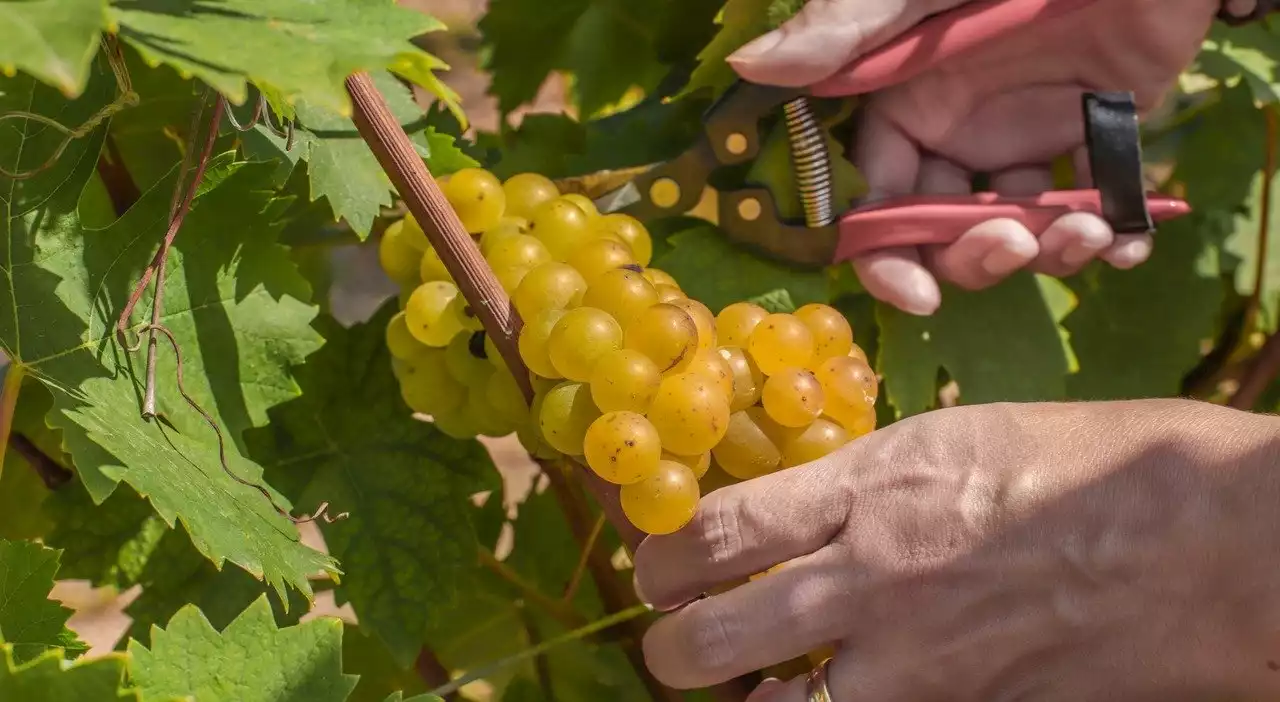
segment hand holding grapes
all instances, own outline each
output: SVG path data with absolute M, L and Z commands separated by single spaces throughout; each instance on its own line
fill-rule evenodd
M 989 173 L 993 190 L 1010 195 L 1033 195 L 1051 188 L 1050 162 L 1059 155 L 1075 153 L 1078 173 L 1087 166 L 1078 155 L 1084 139 L 1079 103 L 1082 90 L 1133 90 L 1143 113 L 1156 107 L 1197 52 L 1221 0 L 1100 0 L 1065 16 L 1033 24 L 1017 35 L 988 45 L 957 60 L 872 96 L 855 147 L 855 159 L 875 197 L 913 193 L 954 194 L 969 192 L 973 173 Z M 1082 212 L 1062 217 L 1039 237 L 1011 220 L 991 220 L 972 229 L 951 245 L 890 250 L 869 255 L 853 263 L 863 283 L 873 295 L 913 314 L 931 314 L 941 304 L 937 278 L 972 290 L 990 286 L 1023 267 L 1057 276 L 1073 274 L 1097 257 L 1119 268 L 1133 267 L 1148 258 L 1153 243 L 1147 235 L 1115 235 L 1103 219 Z M 808 3 L 790 23 L 740 49 L 729 61 L 742 77 L 758 83 L 814 87 L 817 94 L 842 94 L 837 70 L 858 56 L 890 40 L 930 14 L 962 5 L 967 0 L 823 0 Z M 1239 15 L 1252 10 L 1250 0 L 1240 0 L 1229 7 Z
M 827 681 L 834 702 L 866 700 L 1089 700 L 1269 699 L 1280 693 L 1275 650 L 1280 568 L 1275 545 L 1280 478 L 1273 468 L 1280 445 L 1280 420 L 1181 399 L 1126 402 L 971 406 L 932 412 L 878 430 L 815 462 L 714 491 L 704 498 L 691 525 L 672 535 L 649 537 L 635 553 L 637 590 L 665 611 L 715 591 L 654 623 L 643 644 L 648 665 L 660 682 L 679 688 L 705 687 L 834 644 Z M 749 702 L 805 702 L 804 679 L 761 684 Z

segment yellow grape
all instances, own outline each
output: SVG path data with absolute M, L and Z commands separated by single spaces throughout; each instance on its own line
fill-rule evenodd
M 620 490 L 620 503 L 625 516 L 638 529 L 649 534 L 663 535 L 677 531 L 691 521 L 696 512 L 701 495 L 697 479 L 688 466 L 674 461 L 660 461 L 657 471 L 642 481 L 623 486 Z
M 567 262 L 580 272 L 586 281 L 591 284 L 604 274 L 631 265 L 635 265 L 635 261 L 631 251 L 626 244 L 608 238 L 598 238 L 588 242 L 577 249 Z
M 450 302 L 459 294 L 456 285 L 445 281 L 434 281 L 423 284 L 415 289 L 407 301 L 405 307 L 406 321 L 409 331 L 420 341 L 428 346 L 441 347 L 447 345 L 454 335 L 462 331 L 462 326 L 456 316 L 448 312 Z
M 835 422 L 819 418 L 814 421 L 802 432 L 790 438 L 782 445 L 782 467 L 789 468 L 813 461 L 823 457 L 845 445 L 853 438 L 845 429 Z
M 522 217 L 508 217 L 502 218 L 497 225 L 486 230 L 479 239 L 479 245 L 482 255 L 488 258 L 493 247 L 501 240 L 515 234 L 528 234 L 531 227 L 530 221 Z
M 869 406 L 863 413 L 853 417 L 847 424 L 840 422 L 851 434 L 855 439 L 876 430 L 877 421 L 877 417 L 874 406 Z
M 768 311 L 758 305 L 748 302 L 738 302 L 726 306 L 716 317 L 717 342 L 723 346 L 732 346 L 746 348 L 751 333 L 760 322 L 769 315 Z
M 449 304 L 447 312 L 456 318 L 463 329 L 469 331 L 479 331 L 483 330 L 483 325 L 475 311 L 470 304 L 462 294 L 457 294 Z
M 649 419 L 657 429 L 665 449 L 681 455 L 695 455 L 711 449 L 726 433 L 730 413 L 729 404 L 720 390 L 704 377 L 691 373 L 681 373 L 666 377 L 661 383 L 647 414 Z
M 556 324 L 565 314 L 564 310 L 554 309 L 547 309 L 531 319 L 526 321 L 520 332 L 518 347 L 522 359 L 530 370 L 536 375 L 551 379 L 557 379 L 562 377 L 551 363 L 548 348 L 548 340 Z
M 477 168 L 467 168 L 452 174 L 443 184 L 441 188 L 450 205 L 454 209 L 466 230 L 474 234 L 480 233 L 496 225 L 502 218 L 506 205 L 506 199 L 502 184 L 491 172 Z
M 432 247 L 428 247 L 421 259 L 419 271 L 419 276 L 423 282 L 428 282 L 440 280 L 453 282 L 453 279 L 445 267 L 437 251 Z
M 646 413 L 661 382 L 662 376 L 655 364 L 645 354 L 629 349 L 619 349 L 602 356 L 593 369 L 590 381 L 593 400 L 602 411 L 628 411 Z
M 464 332 L 456 335 L 446 347 L 446 365 L 451 375 L 469 388 L 482 387 L 487 381 L 488 374 L 496 371 L 488 362 L 475 354 L 476 349 L 482 352 L 482 337 L 479 333 L 473 334 Z
M 792 315 L 777 313 L 766 316 L 753 330 L 748 342 L 748 351 L 759 368 L 766 375 L 772 375 L 790 367 L 802 368 L 807 366 L 813 354 L 813 334 L 805 324 Z
M 518 425 L 516 431 L 519 442 L 532 458 L 547 460 L 556 458 L 560 455 L 546 442 L 540 431 L 537 413 Z
M 765 381 L 765 377 L 749 356 L 740 347 L 726 346 L 718 349 L 719 355 L 726 361 L 732 375 L 733 391 L 733 397 L 730 402 L 732 412 L 741 411 L 757 403 L 760 399 Z
M 564 454 L 574 456 L 582 455 L 584 439 L 589 428 L 601 413 L 591 400 L 589 387 L 584 383 L 565 381 L 552 388 L 543 398 L 539 410 L 539 425 L 542 434 L 551 447 Z
M 421 342 L 409 331 L 404 311 L 400 311 L 395 314 L 388 324 L 386 331 L 386 343 L 389 351 L 394 358 L 406 360 L 412 360 L 428 352 L 430 348 Z
M 714 351 L 717 341 L 715 326 L 715 317 L 703 303 L 686 297 L 667 303 L 684 309 L 694 321 L 698 331 L 697 349 L 699 353 Z
M 561 382 L 563 382 L 563 379 L 557 379 L 547 378 L 533 373 L 530 377 L 530 382 L 536 395 L 543 395 Z
M 406 215 L 400 220 L 403 224 L 402 236 L 407 244 L 419 251 L 425 252 L 425 250 L 431 246 L 423 229 L 411 213 L 406 213 Z
M 814 349 L 812 363 L 816 365 L 829 358 L 847 355 L 853 348 L 853 332 L 849 323 L 842 313 L 829 305 L 814 303 L 801 306 L 793 315 L 806 325 L 814 335 Z
M 568 311 L 554 326 L 548 340 L 548 353 L 553 366 L 559 374 L 568 379 L 585 383 L 590 380 L 592 371 L 601 357 L 608 353 L 622 348 L 623 332 L 617 321 L 603 310 L 584 306 Z
M 509 295 L 513 295 L 515 291 L 519 286 L 523 279 L 532 269 L 527 267 L 507 267 L 503 268 L 495 268 L 493 272 L 496 278 L 503 289 Z
M 588 285 L 582 276 L 573 266 L 554 261 L 542 264 L 525 275 L 513 293 L 512 298 L 517 310 L 523 319 L 532 318 L 545 309 L 570 309 L 580 304 Z
M 443 349 L 430 348 L 427 353 L 410 362 L 406 363 L 401 374 L 400 383 L 401 397 L 414 412 L 431 415 L 455 413 L 466 400 L 466 388 L 449 374 Z
M 740 480 L 750 480 L 778 469 L 782 460 L 782 453 L 776 442 L 767 435 L 759 425 L 755 414 L 749 410 L 734 412 L 730 417 L 725 435 L 711 450 L 717 464 L 725 473 Z
M 583 212 L 587 214 L 589 219 L 594 219 L 600 215 L 599 211 L 592 200 L 581 194 L 577 193 L 568 193 L 561 196 L 564 199 L 578 206 Z
M 460 440 L 470 439 L 478 436 L 478 429 L 470 422 L 470 415 L 466 410 L 465 402 L 456 411 L 448 414 L 432 415 L 432 424 L 443 433 L 452 438 Z
M 770 439 L 774 444 L 780 448 L 793 438 L 803 432 L 803 428 L 786 427 L 776 422 L 765 410 L 762 406 L 754 406 L 745 410 L 751 417 L 756 424 Z
M 858 359 L 869 366 L 870 364 L 865 352 L 858 344 L 854 343 L 848 355 L 849 357 Z
M 665 302 L 646 308 L 625 328 L 624 343 L 626 348 L 638 351 L 650 359 L 662 373 L 682 370 L 691 364 L 697 348 L 697 327 L 691 316 L 681 308 Z
M 598 234 L 617 238 L 629 247 L 635 259 L 635 263 L 641 266 L 648 266 L 652 257 L 653 247 L 651 235 L 642 223 L 633 217 L 620 213 L 613 213 L 604 215 L 593 221 L 593 232 Z
M 591 239 L 588 215 L 577 205 L 562 196 L 540 205 L 532 217 L 530 233 L 543 243 L 555 260 L 566 261 L 581 246 Z
M 618 269 L 607 272 L 590 283 L 582 299 L 582 304 L 604 310 L 616 319 L 625 330 L 643 311 L 658 303 L 656 291 L 642 276 L 629 269 Z
M 679 289 L 680 287 L 677 281 L 669 274 L 659 269 L 646 267 L 642 274 L 652 285 L 670 285 Z
M 678 288 L 674 286 L 665 284 L 654 285 L 660 302 L 668 302 L 686 297 L 686 295 Z
M 858 418 L 869 412 L 874 416 L 874 405 L 878 388 L 874 374 L 866 364 L 855 358 L 845 356 L 827 359 L 815 372 L 815 377 L 823 388 L 825 397 L 824 412 L 849 429 Z
M 389 225 L 380 239 L 378 251 L 380 267 L 393 282 L 401 286 L 415 285 L 420 282 L 419 273 L 420 263 L 423 257 L 423 251 L 412 246 L 404 232 L 404 219 Z
M 696 354 L 690 365 L 684 372 L 698 374 L 712 382 L 731 405 L 735 395 L 733 372 L 727 361 L 716 350 Z
M 506 418 L 489 403 L 487 397 L 486 384 L 470 386 L 468 392 L 468 400 L 462 411 L 467 415 L 468 424 L 473 427 L 477 435 L 498 438 L 508 435 L 515 430 L 517 423 Z
M 501 354 L 498 350 L 491 337 L 486 333 L 485 335 L 483 348 L 486 359 L 497 368 L 507 370 L 507 365 Z
M 706 452 L 693 456 L 683 456 L 664 451 L 662 453 L 662 460 L 678 462 L 683 464 L 690 468 L 696 478 L 701 479 L 706 475 L 710 467 L 711 461 L 711 452 Z
M 539 173 L 521 173 L 511 177 L 502 185 L 506 198 L 506 215 L 527 218 L 541 205 L 560 196 L 558 189 L 554 182 Z
M 788 368 L 768 377 L 762 391 L 762 405 L 772 419 L 783 426 L 796 428 L 805 427 L 821 414 L 824 404 L 823 387 L 811 371 L 797 368 Z
M 584 437 L 583 452 L 589 468 L 604 480 L 621 486 L 639 481 L 656 472 L 662 453 L 661 444 L 657 431 L 643 415 L 627 411 L 607 412 L 594 421 Z
M 495 243 L 486 259 L 493 269 L 518 269 L 522 268 L 528 270 L 547 262 L 553 261 L 551 254 L 541 242 L 533 236 L 520 234 L 514 234 L 505 237 Z
M 504 367 L 495 369 L 493 373 L 489 376 L 485 388 L 487 402 L 492 408 L 506 419 L 514 423 L 524 422 L 528 419 L 529 407 L 514 377 L 509 370 Z

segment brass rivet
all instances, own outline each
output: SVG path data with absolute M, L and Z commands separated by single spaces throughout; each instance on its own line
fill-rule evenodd
M 746 137 L 740 133 L 733 133 L 726 138 L 725 147 L 729 152 L 735 155 L 741 155 L 746 151 L 748 144 Z
M 749 221 L 753 221 L 759 218 L 762 212 L 762 207 L 760 202 L 754 198 L 747 198 L 738 203 L 737 207 L 737 211 L 742 220 Z
M 680 201 L 681 191 L 679 184 L 675 181 L 669 178 L 661 178 L 653 183 L 650 189 L 650 199 L 653 204 L 662 208 L 669 208 L 674 206 Z

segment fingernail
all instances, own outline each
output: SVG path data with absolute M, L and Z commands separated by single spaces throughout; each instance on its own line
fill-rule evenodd
M 981 263 L 982 269 L 991 276 L 1004 277 L 1019 269 L 1027 262 L 1027 258 L 1020 252 L 999 246 L 984 257 Z
M 940 304 L 940 299 L 934 292 L 934 288 L 921 282 L 917 282 L 907 286 L 898 306 L 905 312 L 918 316 L 928 316 L 936 312 Z
M 741 47 L 727 58 L 728 63 L 747 63 L 757 59 L 771 51 L 782 42 L 784 35 L 781 30 L 774 30 L 761 36 Z

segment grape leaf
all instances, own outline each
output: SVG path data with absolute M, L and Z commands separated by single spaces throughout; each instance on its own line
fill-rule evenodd
M 1259 235 L 1264 233 L 1262 225 L 1262 200 L 1265 176 L 1260 173 L 1255 176 L 1254 183 L 1249 199 L 1244 205 L 1244 212 L 1235 214 L 1232 219 L 1232 230 L 1223 243 L 1224 252 L 1232 255 L 1240 261 L 1235 267 L 1234 282 L 1236 291 L 1242 296 L 1248 298 L 1253 294 L 1258 276 Z M 1263 331 L 1275 331 L 1277 324 L 1277 299 L 1280 295 L 1280 247 L 1269 244 L 1262 270 L 1261 314 L 1258 320 Z M 1280 204 L 1280 179 L 1271 183 L 1270 191 L 1271 212 L 1265 235 L 1271 243 L 1278 241 L 1277 236 L 1280 232 L 1280 218 L 1276 214 L 1275 207 Z
M 657 61 L 654 44 L 655 22 L 667 0 L 556 0 L 553 4 L 540 0 L 492 0 L 478 26 L 489 54 L 486 66 L 493 76 L 489 92 L 498 98 L 500 110 L 508 112 L 533 99 L 552 70 L 573 72 L 580 111 L 587 117 L 620 98 L 633 86 L 651 90 L 666 71 Z
M 1247 85 L 1255 100 L 1261 105 L 1280 101 L 1276 76 L 1277 59 L 1280 55 L 1280 38 L 1261 23 L 1253 23 L 1235 28 L 1230 28 L 1216 22 L 1209 32 L 1194 68 L 1207 76 L 1233 88 L 1242 82 Z
M 709 223 L 671 235 L 668 240 L 672 247 L 653 262 L 653 266 L 665 271 L 675 277 L 687 294 L 705 304 L 715 313 L 729 304 L 784 289 L 788 291 L 792 304 L 799 306 L 813 302 L 827 302 L 829 298 L 828 276 L 821 272 L 801 271 L 759 256 L 730 242 L 722 231 Z
M 350 512 L 349 519 L 321 526 L 329 549 L 350 571 L 336 590 L 340 601 L 351 601 L 362 626 L 378 634 L 403 668 L 410 665 L 424 641 L 430 620 L 449 608 L 458 595 L 458 573 L 474 566 L 478 545 L 470 516 L 469 495 L 499 488 L 498 474 L 481 443 L 450 439 L 432 425 L 415 419 L 403 404 L 385 344 L 385 327 L 398 306 L 390 300 L 370 321 L 345 329 L 329 317 L 316 322 L 328 342 L 297 373 L 304 395 L 271 411 L 272 424 L 249 434 L 254 457 L 270 469 L 310 471 L 311 480 L 299 501 L 305 504 L 328 500 L 334 513 Z
M 40 509 L 50 492 L 37 474 L 11 444 L 4 453 L 4 467 L 0 477 L 0 539 L 30 539 L 43 537 L 54 525 Z
M 150 62 L 164 62 L 205 82 L 234 102 L 242 105 L 248 96 L 247 81 L 251 81 L 287 102 L 304 100 L 336 112 L 349 113 L 350 103 L 343 81 L 354 72 L 379 70 L 397 66 L 411 74 L 427 63 L 426 54 L 408 40 L 443 27 L 433 17 L 387 0 L 318 0 L 302 3 L 285 0 L 116 0 L 111 7 L 111 20 L 120 25 L 120 36 Z
M 30 661 L 49 649 L 62 649 L 80 653 L 88 648 L 65 625 L 72 611 L 49 598 L 59 566 L 59 551 L 26 541 L 9 541 L 0 539 L 0 641 L 9 644 L 7 648 L 18 662 Z
M 1018 273 L 993 288 L 971 293 L 944 285 L 941 308 L 929 318 L 910 315 L 886 304 L 879 304 L 877 317 L 880 329 L 878 369 L 884 376 L 888 399 L 902 418 L 923 412 L 935 404 L 937 371 L 943 367 L 958 384 L 963 402 L 970 404 L 1005 401 L 1049 400 L 1062 398 L 1066 392 L 1065 382 L 1069 364 L 1055 318 L 1055 312 L 1031 273 Z
M 402 693 L 416 695 L 429 689 L 415 670 L 402 668 L 396 663 L 387 648 L 375 636 L 365 633 L 358 625 L 348 625 L 344 626 L 343 641 L 343 670 L 358 677 L 358 682 L 347 702 L 378 702 L 389 699 L 398 699 Z
M 219 566 L 227 558 L 282 591 L 288 582 L 308 594 L 307 574 L 335 568 L 333 560 L 302 545 L 293 524 L 281 517 L 256 489 L 234 482 L 219 461 L 217 439 L 203 418 L 186 405 L 175 386 L 176 366 L 162 336 L 157 357 L 158 408 L 168 422 L 145 422 L 138 417 L 145 352 L 126 354 L 111 332 L 120 306 L 163 235 L 173 178 L 158 183 L 127 214 L 105 229 L 90 229 L 77 222 L 76 205 L 94 167 L 105 129 L 72 143 L 53 166 L 30 179 L 6 182 L 0 193 L 0 234 L 7 244 L 3 265 L 11 285 L 0 293 L 0 342 L 14 363 L 53 391 L 55 405 L 47 420 L 62 431 L 80 477 L 96 501 L 104 500 L 122 479 L 144 494 L 169 525 L 180 518 L 199 549 Z M 266 421 L 265 409 L 298 393 L 287 371 L 322 341 L 309 326 L 316 309 L 303 302 L 311 293 L 273 237 L 275 204 L 265 186 L 268 166 L 213 168 L 204 194 L 197 199 L 169 259 L 163 320 L 183 348 L 185 389 L 216 421 L 226 442 L 229 471 L 255 482 L 261 470 L 235 450 L 243 429 Z M 15 104 L 74 123 L 104 104 L 110 81 L 98 73 L 83 96 L 70 102 L 26 76 L 0 82 L 0 110 Z M 12 168 L 32 166 L 46 159 L 61 135 L 28 121 L 0 131 L 0 152 Z M 134 327 L 148 318 L 149 294 L 135 310 Z
M 715 37 L 698 55 L 699 63 L 680 95 L 686 95 L 707 89 L 717 96 L 737 79 L 737 74 L 725 60 L 740 47 L 771 29 L 777 10 L 771 18 L 771 8 L 778 0 L 727 0 L 718 23 L 720 28 Z
M 75 662 L 67 665 L 57 651 L 49 651 L 21 665 L 16 665 L 12 646 L 0 644 L 0 700 L 28 702 L 65 702 L 69 700 L 88 702 L 140 702 L 141 698 L 136 691 L 122 689 L 128 658 L 122 654 L 109 654 Z
M 402 692 L 397 691 L 384 698 L 384 702 L 443 702 L 442 698 L 434 695 L 423 694 L 408 698 L 404 698 Z
M 342 673 L 342 622 L 334 617 L 323 617 L 285 628 L 277 628 L 265 596 L 258 598 L 220 633 L 195 606 L 184 606 L 164 628 L 152 628 L 150 648 L 132 640 L 127 648 L 133 660 L 130 672 L 145 701 L 188 696 L 199 702 L 281 702 L 285 700 L 306 700 L 310 702 L 343 702 L 356 684 L 355 676 Z
M 107 0 L 2 0 L 0 4 L 0 36 L 5 38 L 0 45 L 0 68 L 11 74 L 15 67 L 60 90 L 65 96 L 76 96 L 86 87 L 90 67 L 99 47 L 99 38 L 107 23 Z

